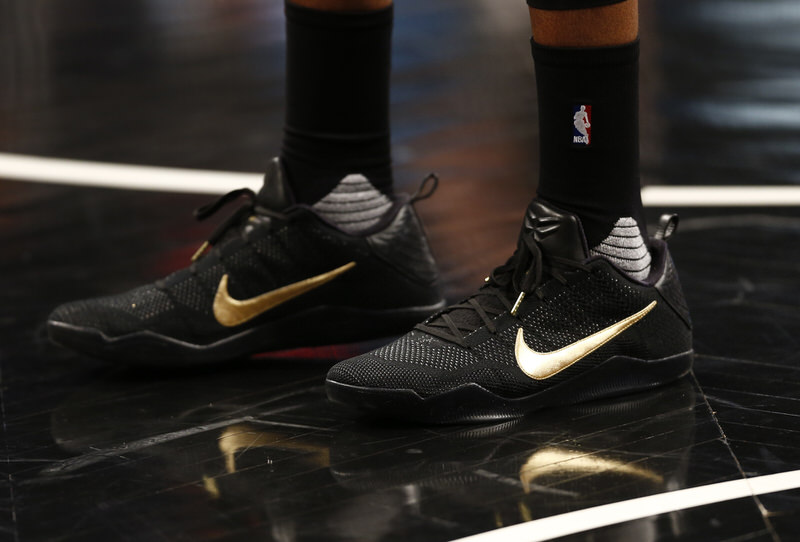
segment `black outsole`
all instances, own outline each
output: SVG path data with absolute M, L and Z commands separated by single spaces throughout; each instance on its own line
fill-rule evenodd
M 361 387 L 337 382 L 329 379 L 325 382 L 328 398 L 332 401 L 354 407 L 371 415 L 415 422 L 437 424 L 476 423 L 520 417 L 537 410 L 622 395 L 662 385 L 676 380 L 690 371 L 694 355 L 692 350 L 658 360 L 645 360 L 616 356 L 573 378 L 530 395 L 519 398 L 504 398 L 474 383 L 463 385 L 444 393 L 424 398 L 412 390 Z
M 194 344 L 150 331 L 142 331 L 117 337 L 109 337 L 96 328 L 78 326 L 55 320 L 48 321 L 47 328 L 50 341 L 95 358 L 130 365 L 174 367 L 216 363 L 244 358 L 257 353 L 296 348 L 351 343 L 392 336 L 405 332 L 418 322 L 445 306 L 445 301 L 433 305 L 398 309 L 373 310 L 332 307 L 319 307 L 279 320 L 270 321 L 208 344 Z

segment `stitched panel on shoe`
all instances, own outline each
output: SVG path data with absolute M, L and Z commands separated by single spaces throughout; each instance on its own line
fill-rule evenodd
M 668 302 L 687 322 L 691 323 L 691 319 L 689 309 L 685 299 L 674 263 L 669 252 L 666 256 L 665 269 L 662 277 L 655 286 Z
M 404 365 L 389 363 L 373 355 L 372 352 L 346 361 L 333 367 L 328 375 L 330 379 L 341 383 L 365 387 L 391 389 L 411 389 L 422 395 L 429 395 L 447 390 L 450 386 L 443 381 L 432 377 L 423 372 L 414 370 Z
M 169 315 L 175 306 L 167 295 L 152 285 L 146 285 L 119 295 L 97 298 L 68 304 L 62 307 L 58 318 L 66 322 L 82 326 L 100 329 L 111 334 L 121 334 L 138 331 L 155 321 Z
M 410 276 L 429 282 L 434 281 L 438 275 L 435 263 L 420 223 L 413 210 L 409 205 L 402 207 L 393 222 L 383 230 L 368 237 L 368 242 L 376 254 Z
M 532 330 L 524 336 L 530 347 L 538 351 L 551 351 L 565 346 L 599 331 L 618 321 L 631 315 L 643 308 L 641 298 L 633 287 L 612 277 L 600 274 L 565 289 L 554 296 L 537 305 L 534 310 L 523 316 L 522 320 L 526 330 Z M 510 336 L 516 330 L 508 330 L 504 333 Z M 510 340 L 507 335 L 503 340 Z
M 288 249 L 288 233 L 289 227 L 284 226 L 272 231 L 266 236 L 253 236 L 251 241 L 257 252 L 265 259 L 270 262 L 285 262 L 290 259 Z
M 213 298 L 215 291 L 209 288 L 199 281 L 195 275 L 189 275 L 183 279 L 177 282 L 168 287 L 168 291 L 173 298 L 186 307 L 194 311 L 204 314 L 210 314 Z
M 225 258 L 225 266 L 231 282 L 230 291 L 235 298 L 245 298 L 259 295 L 272 288 L 277 284 L 267 271 L 265 263 L 259 258 L 253 246 L 246 245 Z
M 478 360 L 467 350 L 417 331 L 412 331 L 397 340 L 374 351 L 374 355 L 389 361 L 397 361 L 431 368 L 444 371 L 454 371 L 473 364 Z

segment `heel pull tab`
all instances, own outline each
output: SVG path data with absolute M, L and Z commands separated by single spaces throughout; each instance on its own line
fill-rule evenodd
M 417 191 L 411 196 L 410 201 L 412 204 L 430 197 L 437 190 L 439 183 L 439 177 L 434 173 L 429 173 L 422 181 Z
M 654 235 L 655 239 L 666 241 L 670 239 L 677 230 L 679 222 L 679 218 L 677 214 L 664 214 L 660 217 L 658 229 Z

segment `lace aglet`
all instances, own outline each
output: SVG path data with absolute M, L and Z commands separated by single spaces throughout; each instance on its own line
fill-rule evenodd
M 524 291 L 519 293 L 519 295 L 510 312 L 511 316 L 516 316 L 518 310 L 525 296 L 525 292 Z
M 194 262 L 198 260 L 208 248 L 210 245 L 208 241 L 205 241 L 200 247 L 193 255 L 191 258 L 191 261 Z

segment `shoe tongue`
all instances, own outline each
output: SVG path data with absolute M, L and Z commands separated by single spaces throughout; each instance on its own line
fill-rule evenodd
M 580 221 L 576 215 L 562 211 L 538 199 L 534 199 L 528 207 L 523 224 L 521 235 L 532 235 L 542 249 L 545 254 L 580 262 L 585 261 L 588 257 L 588 250 Z
M 520 235 L 532 235 L 546 254 L 581 262 L 587 259 L 588 251 L 580 220 L 575 215 L 561 211 L 539 200 L 533 200 L 527 210 Z M 475 329 L 485 324 L 477 312 L 469 308 L 459 308 L 447 312 L 456 324 L 463 324 Z M 492 308 L 500 312 L 507 309 L 494 293 L 481 291 L 472 297 L 485 308 Z M 515 294 L 511 293 L 509 285 L 508 300 L 513 303 Z
M 268 209 L 278 211 L 282 211 L 294 203 L 292 194 L 285 171 L 279 157 L 271 159 L 266 171 L 262 187 L 258 193 L 256 198 L 257 204 Z

